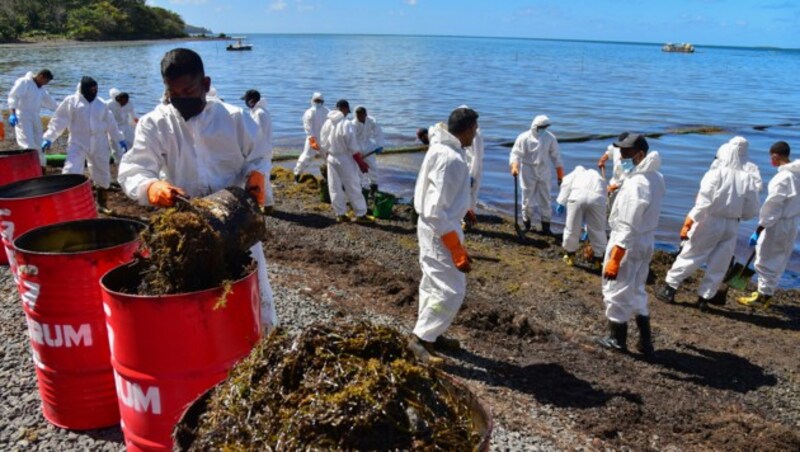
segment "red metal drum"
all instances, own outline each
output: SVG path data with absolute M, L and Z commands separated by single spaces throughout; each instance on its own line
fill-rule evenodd
M 39 157 L 39 151 L 32 149 L 14 150 L 0 151 L 0 186 L 8 184 L 19 180 L 40 177 L 42 174 Z M 6 253 L 0 253 L 0 264 L 5 264 L 9 262 Z

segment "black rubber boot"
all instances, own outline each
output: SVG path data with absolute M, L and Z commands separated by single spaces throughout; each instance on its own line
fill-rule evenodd
M 523 219 L 523 223 L 524 231 L 526 232 L 530 231 L 531 227 L 531 221 L 528 219 Z
M 107 189 L 102 188 L 97 186 L 95 190 L 96 192 L 96 199 L 98 207 L 98 212 L 106 215 L 111 213 L 110 209 L 107 206 Z
M 712 301 L 701 296 L 698 296 L 697 302 L 697 306 L 700 311 L 704 312 L 708 311 L 708 305 L 712 303 Z
M 666 283 L 656 291 L 656 298 L 663 302 L 671 304 L 675 303 L 675 297 L 676 289 L 673 288 Z
M 446 337 L 442 335 L 435 340 L 434 346 L 436 350 L 447 351 L 453 352 L 458 351 L 461 349 L 460 341 L 456 339 Z
M 369 190 L 370 192 L 370 196 L 374 199 L 378 191 L 378 185 L 376 184 L 370 184 Z
M 552 235 L 551 227 L 551 223 L 549 222 L 542 221 L 541 226 L 541 233 L 544 235 L 548 235 L 548 236 Z
M 653 355 L 654 349 L 652 343 L 652 335 L 649 316 L 636 316 L 636 322 L 639 333 L 639 342 L 637 348 L 639 352 L 647 356 Z
M 368 207 L 369 206 L 370 194 L 370 192 L 368 188 L 362 188 L 362 195 L 364 198 L 366 203 Z
M 433 343 L 428 343 L 417 337 L 416 335 L 412 334 L 407 345 L 410 351 L 414 354 L 418 361 L 433 366 L 441 366 L 444 362 L 442 358 L 435 355 L 432 350 L 433 346 Z
M 608 324 L 609 330 L 609 335 L 599 339 L 596 341 L 601 345 L 607 348 L 613 349 L 618 351 L 627 352 L 627 323 L 618 323 L 609 320 Z
M 716 294 L 708 300 L 708 303 L 719 306 L 722 306 L 726 304 L 728 292 L 728 288 L 727 285 L 724 289 L 718 290 Z

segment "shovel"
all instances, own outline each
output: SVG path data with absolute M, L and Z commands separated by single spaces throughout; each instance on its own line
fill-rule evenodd
M 520 240 L 524 240 L 525 236 L 525 233 L 519 225 L 519 207 L 518 184 L 518 175 L 514 175 L 514 194 L 515 214 L 514 212 L 515 218 L 514 224 L 515 230 L 517 235 Z
M 755 249 L 747 260 L 746 264 L 734 263 L 729 269 L 724 282 L 729 287 L 740 290 L 744 290 L 755 272 L 750 266 L 755 256 Z

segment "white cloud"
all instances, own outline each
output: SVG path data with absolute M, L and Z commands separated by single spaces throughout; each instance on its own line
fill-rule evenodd
M 286 9 L 287 5 L 286 1 L 284 0 L 274 0 L 269 6 L 268 10 L 271 11 L 282 11 Z
M 407 5 L 412 6 L 416 6 L 417 4 L 417 0 L 404 0 Z
M 308 4 L 303 1 L 305 0 L 295 0 L 296 7 L 298 12 L 301 13 L 305 13 L 314 11 L 318 9 L 319 5 L 313 4 Z

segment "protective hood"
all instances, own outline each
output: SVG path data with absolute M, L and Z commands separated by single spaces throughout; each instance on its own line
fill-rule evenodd
M 261 109 L 266 109 L 267 107 L 267 103 L 266 99 L 262 97 L 253 107 L 252 109 L 263 108 Z
M 342 119 L 343 121 L 344 117 L 343 113 L 338 110 L 331 110 L 327 115 L 327 119 L 331 121 L 332 125 L 338 124 Z
M 89 103 L 93 102 L 97 96 L 97 91 L 91 92 L 91 87 L 97 87 L 97 82 L 92 78 L 87 76 L 83 76 L 81 80 L 77 87 L 77 93 L 81 94 Z
M 650 151 L 645 157 L 634 169 L 630 174 L 653 172 L 659 170 L 661 165 L 661 159 L 659 153 L 656 151 Z
M 30 71 L 26 73 L 25 78 L 32 80 L 34 79 L 36 74 L 33 72 Z
M 115 88 L 111 88 L 109 91 L 109 99 L 112 100 L 116 99 L 117 96 L 121 94 L 121 91 Z
M 445 124 L 443 122 L 439 122 L 428 129 L 429 139 L 429 146 L 440 143 L 442 138 L 442 134 L 447 132 Z
M 462 145 L 459 139 L 453 135 L 443 128 L 436 127 L 439 129 L 438 143 L 462 152 Z
M 717 152 L 718 167 L 724 167 L 736 169 L 742 169 L 745 162 L 748 162 L 748 154 L 749 144 L 746 139 L 740 136 L 736 136 L 720 147 Z
M 791 162 L 787 164 L 781 166 L 779 170 L 782 171 L 787 171 L 800 175 L 800 159 Z
M 317 92 L 314 92 L 312 95 L 310 102 L 313 107 L 315 105 L 314 102 L 314 101 L 318 99 L 324 102 L 324 99 L 321 93 Z

